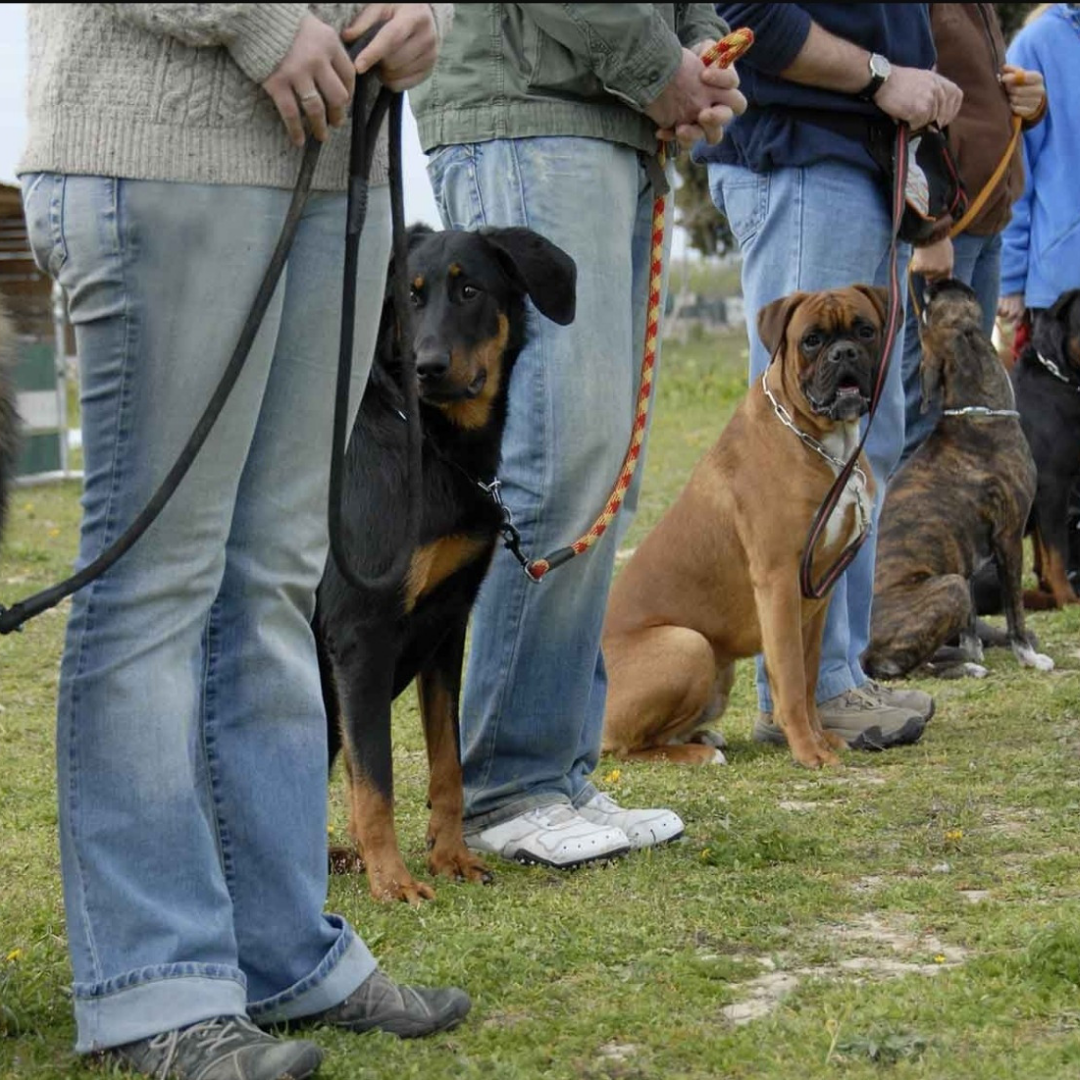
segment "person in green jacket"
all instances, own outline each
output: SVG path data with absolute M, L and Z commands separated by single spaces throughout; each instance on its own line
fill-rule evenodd
M 460 4 L 431 79 L 409 95 L 445 227 L 530 226 L 564 249 L 577 262 L 577 317 L 564 328 L 529 313 L 527 341 L 513 374 L 500 480 L 526 553 L 541 557 L 581 536 L 603 508 L 629 444 L 645 333 L 654 198 L 671 180 L 657 158 L 658 137 L 690 146 L 697 138 L 718 142 L 727 123 L 745 107 L 735 72 L 705 66 L 699 56 L 728 29 L 709 4 Z M 477 602 L 461 709 L 467 844 L 476 851 L 564 868 L 673 839 L 683 831 L 683 821 L 669 809 L 625 810 L 595 788 L 588 778 L 599 760 L 605 688 L 600 636 L 616 548 L 637 501 L 634 481 L 618 521 L 590 551 L 530 584 L 510 553 L 499 551 Z

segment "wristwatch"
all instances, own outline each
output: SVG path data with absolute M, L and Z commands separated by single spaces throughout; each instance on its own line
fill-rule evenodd
M 888 59 L 879 53 L 871 53 L 868 65 L 871 77 L 866 86 L 855 95 L 860 99 L 867 101 L 872 101 L 876 93 L 891 75 L 891 65 Z

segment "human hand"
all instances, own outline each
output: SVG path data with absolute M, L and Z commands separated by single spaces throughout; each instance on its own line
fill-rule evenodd
M 1045 85 L 1043 75 L 1036 70 L 1027 70 L 1013 65 L 1007 64 L 1002 66 L 1001 84 L 1005 87 L 1012 112 L 1023 119 L 1029 119 L 1037 115 L 1043 106 L 1045 95 Z
M 997 312 L 998 317 L 1010 323 L 1018 323 L 1023 317 L 1025 308 L 1023 294 L 1017 293 L 1001 296 L 998 301 Z
M 336 31 L 311 14 L 304 14 L 290 49 L 274 71 L 261 85 L 274 101 L 292 143 L 297 146 L 303 146 L 305 139 L 302 116 L 307 116 L 314 138 L 324 142 L 328 136 L 328 124 L 336 127 L 344 121 L 346 108 L 352 96 L 355 74 L 347 53 Z
M 954 266 L 954 250 L 952 240 L 947 236 L 929 245 L 914 247 L 910 264 L 911 272 L 920 274 L 929 281 L 951 277 Z
M 692 50 L 683 49 L 683 61 L 678 72 L 661 94 L 645 111 L 648 116 L 659 123 L 658 139 L 668 141 L 674 138 L 687 149 L 702 140 L 714 144 L 720 141 L 725 127 L 746 109 L 746 99 L 738 89 L 739 79 L 733 67 L 704 66 L 699 57 L 715 44 L 711 39 L 696 44 Z M 684 75 L 695 71 L 698 85 L 680 81 Z M 685 108 L 686 112 L 678 113 L 679 108 Z
M 908 123 L 912 130 L 918 130 L 933 122 L 944 127 L 955 117 L 962 103 L 963 93 L 956 84 L 933 71 L 925 69 L 893 66 L 890 75 L 874 96 L 874 101 L 884 112 L 895 120 Z
M 434 16 L 427 3 L 374 3 L 366 5 L 358 18 L 342 35 L 347 44 L 353 42 L 374 26 L 383 23 L 373 39 L 355 58 L 355 71 L 361 74 L 376 68 L 380 82 L 393 91 L 405 91 L 424 81 L 437 61 L 438 41 Z

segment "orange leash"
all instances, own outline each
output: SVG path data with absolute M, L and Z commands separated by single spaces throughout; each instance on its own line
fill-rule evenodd
M 538 583 L 548 571 L 587 551 L 602 537 L 620 510 L 627 490 L 636 471 L 645 436 L 652 395 L 654 371 L 662 312 L 661 307 L 661 293 L 667 196 L 658 194 L 654 202 L 652 220 L 652 243 L 646 330 L 639 390 L 632 433 L 621 470 L 603 510 L 588 531 L 570 545 L 557 549 L 545 557 L 523 562 L 526 576 Z M 749 49 L 755 39 L 751 30 L 743 28 L 732 32 L 714 44 L 701 58 L 705 66 L 728 67 Z M 662 142 L 657 154 L 662 169 L 666 160 L 665 146 Z

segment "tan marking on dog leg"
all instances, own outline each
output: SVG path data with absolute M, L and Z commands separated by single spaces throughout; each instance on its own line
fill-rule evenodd
M 405 867 L 399 848 L 394 825 L 393 804 L 366 780 L 361 770 L 348 765 L 347 775 L 350 804 L 349 832 L 356 843 L 368 875 L 370 894 L 378 901 L 402 900 L 416 906 L 424 899 L 434 899 L 434 893 L 429 886 L 416 880 Z
M 429 870 L 432 874 L 458 880 L 485 883 L 492 879 L 491 872 L 481 859 L 468 850 L 464 841 L 462 820 L 463 810 L 462 780 L 455 719 L 457 711 L 456 693 L 445 685 L 438 673 L 423 670 L 416 678 L 429 762 L 429 802 L 431 810 L 427 834 Z

